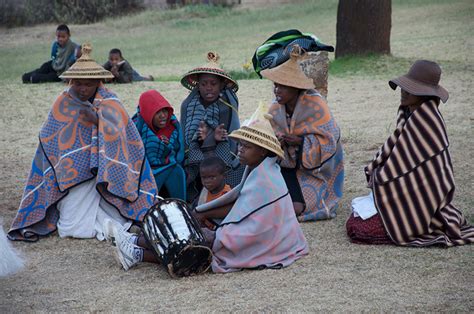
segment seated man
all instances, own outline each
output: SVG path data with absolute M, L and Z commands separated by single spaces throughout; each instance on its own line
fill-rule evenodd
M 373 160 L 365 169 L 368 185 L 371 190 L 370 196 L 354 199 L 353 204 L 354 211 L 346 224 L 348 236 L 354 243 L 377 244 L 395 244 L 405 246 L 427 246 L 434 245 L 453 246 L 474 242 L 474 228 L 468 224 L 463 214 L 452 203 L 455 186 L 445 123 L 438 108 L 440 101 L 446 102 L 449 96 L 447 91 L 439 85 L 441 69 L 434 61 L 418 60 L 413 65 L 408 74 L 392 80 L 388 83 L 394 89 L 401 87 L 401 100 L 398 112 L 397 126 L 394 132 L 376 154 Z
M 105 70 L 89 57 L 91 50 L 90 45 L 83 45 L 81 58 L 67 71 L 62 74 L 60 78 L 71 79 L 71 85 L 56 99 L 46 121 L 41 128 L 39 136 L 40 141 L 17 215 L 8 234 L 10 239 L 17 240 L 33 241 L 58 229 L 60 237 L 95 238 L 102 240 L 107 237 L 106 225 L 111 221 L 121 228 L 128 229 L 132 222 L 141 220 L 146 212 L 154 203 L 157 193 L 157 189 L 150 167 L 145 158 L 145 151 L 139 134 L 116 95 L 102 85 L 101 80 L 111 77 L 111 73 Z

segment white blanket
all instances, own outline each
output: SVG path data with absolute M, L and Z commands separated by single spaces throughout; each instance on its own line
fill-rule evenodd
M 105 221 L 109 219 L 115 222 L 118 228 L 124 228 L 126 231 L 132 223 L 121 216 L 117 209 L 105 201 L 96 190 L 96 184 L 95 180 L 90 180 L 82 183 L 75 187 L 70 189 L 68 195 L 58 202 L 57 206 L 60 216 L 57 226 L 59 235 L 61 237 L 88 238 L 96 238 L 101 241 L 106 238 L 105 229 Z

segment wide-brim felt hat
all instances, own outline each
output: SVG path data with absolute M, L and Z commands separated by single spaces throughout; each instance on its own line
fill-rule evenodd
M 292 87 L 300 89 L 310 89 L 315 88 L 313 80 L 307 76 L 303 71 L 300 64 L 305 53 L 297 44 L 287 48 L 287 49 L 291 49 L 290 55 L 290 59 L 276 67 L 268 69 L 262 70 L 260 73 L 262 76 L 278 84 Z
M 90 56 L 92 51 L 92 47 L 89 43 L 84 43 L 81 48 L 82 55 L 69 69 L 61 74 L 58 78 L 67 79 L 105 79 L 114 78 L 114 75 L 110 71 L 106 70 L 94 60 Z
M 199 81 L 199 74 L 211 74 L 216 75 L 224 79 L 226 83 L 226 87 L 230 88 L 235 92 L 237 92 L 239 87 L 236 81 L 232 79 L 230 75 L 223 70 L 220 66 L 218 62 L 220 58 L 216 52 L 207 52 L 207 63 L 188 72 L 183 76 L 181 80 L 181 84 L 186 88 L 190 90 L 194 89 L 197 85 Z
M 274 153 L 284 159 L 284 152 L 277 138 L 270 122 L 273 117 L 268 112 L 267 108 L 262 102 L 246 124 L 229 134 L 229 137 L 236 139 L 241 139 L 249 142 L 266 149 Z
M 390 86 L 394 91 L 397 86 L 409 93 L 416 96 L 435 96 L 440 98 L 445 103 L 449 97 L 448 91 L 439 84 L 441 73 L 441 69 L 438 64 L 432 61 L 424 60 L 417 60 L 411 67 L 408 73 L 404 75 L 389 81 Z

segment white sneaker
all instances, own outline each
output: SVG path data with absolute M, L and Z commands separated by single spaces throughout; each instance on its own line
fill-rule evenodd
M 116 247 L 115 248 L 116 257 L 121 264 L 125 271 L 136 265 L 140 262 L 139 258 L 134 254 L 136 248 L 140 247 L 131 242 L 131 238 L 133 234 L 131 234 L 120 229 L 113 228 Z

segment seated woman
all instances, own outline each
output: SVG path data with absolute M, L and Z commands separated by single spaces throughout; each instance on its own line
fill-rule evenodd
M 284 151 L 284 157 L 280 164 L 282 173 L 289 190 L 294 206 L 299 221 L 328 219 L 336 217 L 336 209 L 343 193 L 344 169 L 340 129 L 330 111 L 325 99 L 314 89 L 313 80 L 306 76 L 299 65 L 299 60 L 301 53 L 299 46 L 293 45 L 290 60 L 274 68 L 263 70 L 260 75 L 274 82 L 274 90 L 275 98 L 268 112 L 273 116 L 272 125 Z
M 185 74 L 181 81 L 182 85 L 192 91 L 181 105 L 181 126 L 183 130 L 186 154 L 184 164 L 187 176 L 187 199 L 190 203 L 197 197 L 201 189 L 199 174 L 199 163 L 207 156 L 217 155 L 225 162 L 229 169 L 226 183 L 233 187 L 240 182 L 244 168 L 240 165 L 236 157 L 236 143 L 232 140 L 227 138 L 227 134 L 239 128 L 238 101 L 236 94 L 238 87 L 237 83 L 218 66 L 219 55 L 210 51 L 207 56 L 209 62 L 205 66 L 196 68 Z
M 145 92 L 140 96 L 138 110 L 132 118 L 141 136 L 145 149 L 147 159 L 152 169 L 158 189 L 161 195 L 162 186 L 166 189 L 166 196 L 185 200 L 186 194 L 186 180 L 184 171 L 182 164 L 184 157 L 184 142 L 182 133 L 179 122 L 173 113 L 173 109 L 169 103 L 160 93 L 155 90 L 150 90 Z
M 229 136 L 239 140 L 238 155 L 241 163 L 247 166 L 241 183 L 236 187 L 219 198 L 195 208 L 200 221 L 213 220 L 218 223 L 212 247 L 213 254 L 212 267 L 214 272 L 230 272 L 244 269 L 277 268 L 286 267 L 301 257 L 307 254 L 308 250 L 307 242 L 297 221 L 287 187 L 279 169 L 276 156 L 283 157 L 283 152 L 268 120 L 269 116 L 261 105 L 247 125 L 233 132 Z
M 40 131 L 38 147 L 17 215 L 8 234 L 11 240 L 35 241 L 57 229 L 61 237 L 88 238 L 95 238 L 102 240 L 107 237 L 106 225 L 111 221 L 119 227 L 127 229 L 133 221 L 140 221 L 146 212 L 154 203 L 157 193 L 156 185 L 150 168 L 145 158 L 145 151 L 139 134 L 116 95 L 102 85 L 101 80 L 111 77 L 111 73 L 105 70 L 88 56 L 92 50 L 88 44 L 82 47 L 82 55 L 74 65 L 60 77 L 71 80 L 71 85 L 56 99 L 48 116 Z
M 395 90 L 398 85 L 401 89 L 401 100 L 398 112 L 397 125 L 394 132 L 376 154 L 373 160 L 365 169 L 368 185 L 371 190 L 369 196 L 357 199 L 353 204 L 354 210 L 346 224 L 348 236 L 354 243 L 379 244 L 393 244 L 407 246 L 422 246 L 437 245 L 450 246 L 466 244 L 474 242 L 474 227 L 468 225 L 462 213 L 452 203 L 455 188 L 452 165 L 448 148 L 449 144 L 445 124 L 438 107 L 441 99 L 445 103 L 449 96 L 447 91 L 439 85 L 441 69 L 434 61 L 418 60 L 412 66 L 407 74 L 389 81 L 390 87 Z

